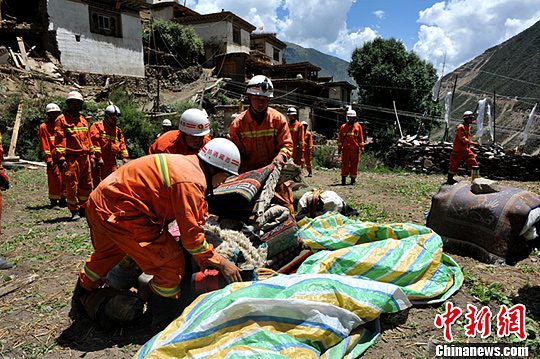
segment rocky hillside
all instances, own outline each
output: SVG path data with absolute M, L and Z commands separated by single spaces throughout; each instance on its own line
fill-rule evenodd
M 457 82 L 449 134 L 453 137 L 453 129 L 460 120 L 462 113 L 466 110 L 475 110 L 478 100 L 487 98 L 493 110 L 495 106 L 495 140 L 506 149 L 514 148 L 519 144 L 526 121 L 535 103 L 540 102 L 540 35 L 540 21 L 533 26 L 504 42 L 487 50 L 482 54 L 448 74 L 444 77 L 440 97 L 442 101 L 446 92 L 451 90 L 456 77 Z M 537 109 L 537 115 L 530 130 L 525 152 L 532 154 L 540 154 L 540 117 Z M 484 143 L 491 143 L 489 131 L 485 131 L 482 139 Z M 440 139 L 444 131 L 440 130 L 433 133 L 433 139 Z

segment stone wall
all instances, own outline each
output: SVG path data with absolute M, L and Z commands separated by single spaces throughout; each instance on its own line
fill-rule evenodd
M 448 142 L 430 142 L 426 139 L 413 137 L 409 137 L 398 141 L 388 152 L 385 158 L 387 165 L 391 167 L 401 167 L 416 173 L 447 173 L 449 158 L 452 148 L 452 144 Z M 492 179 L 507 179 L 529 181 L 535 181 L 540 180 L 540 156 L 535 156 L 519 153 L 515 150 L 505 150 L 499 145 L 491 145 L 472 150 L 476 152 L 480 168 L 480 175 Z M 469 174 L 463 162 L 457 174 Z

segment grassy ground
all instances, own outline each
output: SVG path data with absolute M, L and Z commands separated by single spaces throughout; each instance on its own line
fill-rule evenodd
M 9 171 L 12 188 L 4 193 L 3 235 L 0 241 L 0 252 L 17 265 L 12 269 L 0 272 L 0 288 L 34 278 L 32 282 L 0 297 L 0 354 L 7 358 L 66 358 L 73 357 L 98 358 L 106 357 L 131 358 L 146 337 L 140 333 L 118 330 L 112 333 L 103 333 L 90 326 L 82 339 L 71 342 L 61 339 L 71 323 L 67 316 L 71 292 L 84 259 L 90 253 L 91 247 L 87 224 L 84 220 L 76 223 L 68 222 L 69 214 L 68 210 L 54 211 L 47 208 L 45 170 L 41 169 L 31 170 Z M 355 186 L 337 186 L 340 179 L 338 170 L 315 170 L 315 177 L 307 179 L 312 186 L 334 190 L 358 211 L 360 219 L 368 221 L 425 223 L 424 215 L 430 209 L 431 197 L 446 179 L 441 175 L 429 176 L 390 171 L 380 168 L 375 171 L 362 171 Z M 527 307 L 529 337 L 525 345 L 538 348 L 540 343 L 540 330 L 537 323 L 540 319 L 540 260 L 538 251 L 515 266 L 501 266 L 487 265 L 466 257 L 452 256 L 463 267 L 466 277 L 465 285 L 452 299 L 454 304 L 464 309 L 468 303 L 480 306 L 489 305 L 495 314 L 502 304 L 524 303 Z M 433 325 L 435 316 L 443 306 L 413 307 L 397 316 L 385 317 L 383 321 L 384 332 L 378 342 L 365 354 L 366 358 L 428 358 L 426 344 L 433 340 L 443 340 L 442 331 Z M 464 336 L 464 321 L 459 321 L 453 328 L 454 336 L 461 341 L 475 341 Z M 501 183 L 540 193 L 540 183 Z M 482 342 L 501 340 L 492 336 Z

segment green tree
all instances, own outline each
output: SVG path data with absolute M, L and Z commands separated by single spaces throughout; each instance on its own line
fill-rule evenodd
M 204 52 L 204 44 L 202 40 L 191 27 L 181 25 L 175 22 L 158 19 L 153 23 L 151 27 L 143 32 L 143 45 L 159 51 L 167 55 L 162 56 L 160 65 L 166 63 L 172 66 L 190 66 L 196 64 Z M 150 56 L 150 61 L 155 61 L 155 56 Z
M 408 52 L 402 42 L 393 38 L 388 40 L 378 38 L 354 50 L 349 68 L 349 75 L 354 78 L 359 87 L 359 105 L 362 110 L 359 115 L 371 123 L 367 126 L 369 135 L 373 137 L 377 149 L 384 149 L 399 137 L 399 131 L 394 129 L 395 116 L 392 111 L 394 100 L 398 110 L 421 114 L 431 114 L 435 105 L 431 99 L 431 90 L 437 78 L 436 71 L 433 65 L 421 59 L 413 52 Z M 430 121 L 423 123 L 421 119 L 411 116 L 400 116 L 400 122 L 404 134 L 416 134 L 419 128 L 429 129 Z

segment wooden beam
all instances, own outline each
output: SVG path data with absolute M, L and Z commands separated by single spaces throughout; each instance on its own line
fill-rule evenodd
M 9 46 L 8 49 L 8 50 L 10 54 L 14 64 L 16 68 L 20 68 L 22 67 L 19 63 L 19 61 L 15 55 L 15 54 Z
M 30 70 L 30 68 L 27 55 L 26 50 L 23 39 L 23 38 L 19 36 L 17 37 L 16 37 L 19 49 L 21 56 L 22 61 L 21 61 L 23 65 L 26 70 Z
M 33 282 L 38 278 L 38 274 L 32 274 L 22 279 L 8 284 L 0 287 L 0 297 L 1 297 L 14 291 Z
M 13 132 L 12 132 L 10 145 L 8 153 L 8 157 L 15 157 L 16 142 L 17 142 L 19 130 L 21 122 L 23 111 L 23 102 L 19 103 L 17 112 L 13 129 Z

